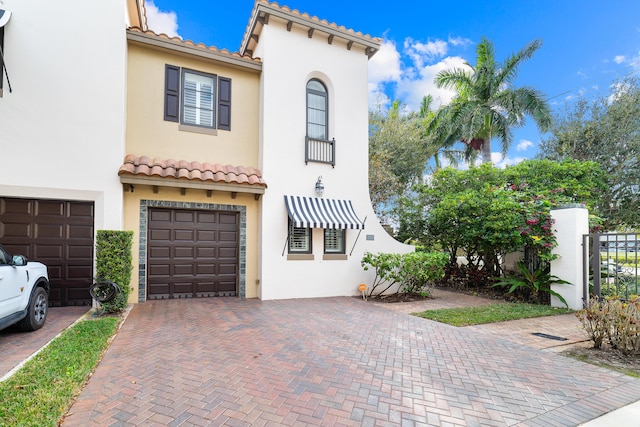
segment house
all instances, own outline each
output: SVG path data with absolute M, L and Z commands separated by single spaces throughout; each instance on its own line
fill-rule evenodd
M 143 0 L 126 0 L 126 8 L 110 4 L 81 9 L 79 1 L 65 0 L 87 15 L 87 32 L 65 36 L 64 56 L 47 53 L 43 59 L 28 43 L 20 44 L 21 36 L 41 44 L 46 34 L 33 35 L 21 25 L 25 16 L 40 13 L 16 0 L 6 0 L 6 8 L 14 13 L 6 29 L 7 66 L 17 69 L 13 93 L 0 98 L 0 120 L 10 127 L 12 144 L 28 148 L 11 153 L 11 169 L 0 171 L 0 205 L 0 239 L 38 260 L 50 247 L 41 243 L 43 228 L 55 228 L 55 237 L 63 242 L 42 261 L 59 265 L 60 275 L 51 284 L 66 289 L 72 281 L 91 283 L 91 264 L 76 269 L 76 234 L 85 236 L 83 247 L 91 246 L 95 230 L 105 228 L 134 230 L 134 266 L 131 302 L 170 298 L 229 296 L 266 299 L 356 295 L 358 283 L 371 283 L 373 271 L 365 272 L 359 264 L 364 252 L 409 252 L 414 248 L 394 241 L 376 220 L 368 194 L 367 63 L 380 47 L 380 40 L 265 0 L 256 0 L 239 52 L 230 52 L 153 32 L 146 25 Z M 29 103 L 37 103 L 38 118 L 55 111 L 44 127 L 15 125 L 26 122 Z M 42 97 L 28 84 L 33 80 L 38 82 Z M 34 60 L 14 53 L 24 48 Z M 53 76 L 48 63 L 57 56 Z M 24 100 L 18 88 L 32 91 Z M 30 79 L 23 78 L 23 67 L 33 74 Z M 57 213 L 41 215 L 42 206 Z M 60 304 L 73 303 L 62 298 Z
M 0 95 L 0 240 L 8 250 L 47 263 L 52 281 L 50 305 L 86 305 L 92 303 L 87 288 L 93 282 L 94 235 L 96 229 L 121 229 L 123 207 L 122 186 L 116 173 L 124 158 L 125 115 L 126 26 L 131 25 L 122 1 L 92 2 L 89 8 L 85 0 L 66 0 L 59 2 L 33 2 L 18 0 L 2 0 L 0 8 L 12 14 L 1 28 L 0 43 L 3 61 Z

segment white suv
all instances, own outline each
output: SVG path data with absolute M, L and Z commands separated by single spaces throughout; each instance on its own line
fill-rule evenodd
M 24 256 L 20 255 L 12 256 L 0 245 L 0 330 L 17 323 L 21 330 L 32 331 L 39 329 L 44 325 L 48 310 L 48 296 L 50 289 L 47 268 L 44 264 L 37 262 L 28 262 Z

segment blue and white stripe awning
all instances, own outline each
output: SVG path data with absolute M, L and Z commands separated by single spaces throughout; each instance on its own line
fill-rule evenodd
M 359 219 L 354 210 L 350 200 L 342 200 L 294 196 L 289 196 L 285 195 L 284 197 L 289 216 L 295 227 L 314 228 L 358 229 L 364 229 L 364 223 Z

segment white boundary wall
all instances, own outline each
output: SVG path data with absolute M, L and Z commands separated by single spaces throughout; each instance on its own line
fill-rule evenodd
M 554 228 L 558 245 L 553 251 L 559 257 L 551 262 L 551 274 L 572 284 L 552 285 L 551 289 L 559 293 L 567 301 L 569 308 L 579 310 L 583 308 L 583 254 L 582 247 L 583 235 L 588 233 L 588 211 L 584 208 L 563 208 L 551 210 L 551 216 L 555 221 Z M 564 307 L 564 305 L 557 297 L 551 296 L 551 305 L 555 307 Z

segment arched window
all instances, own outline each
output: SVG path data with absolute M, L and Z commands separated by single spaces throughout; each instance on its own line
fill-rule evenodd
M 322 82 L 316 79 L 311 79 L 307 84 L 306 90 L 307 96 L 307 137 L 320 140 L 328 140 L 328 96 L 326 88 Z

